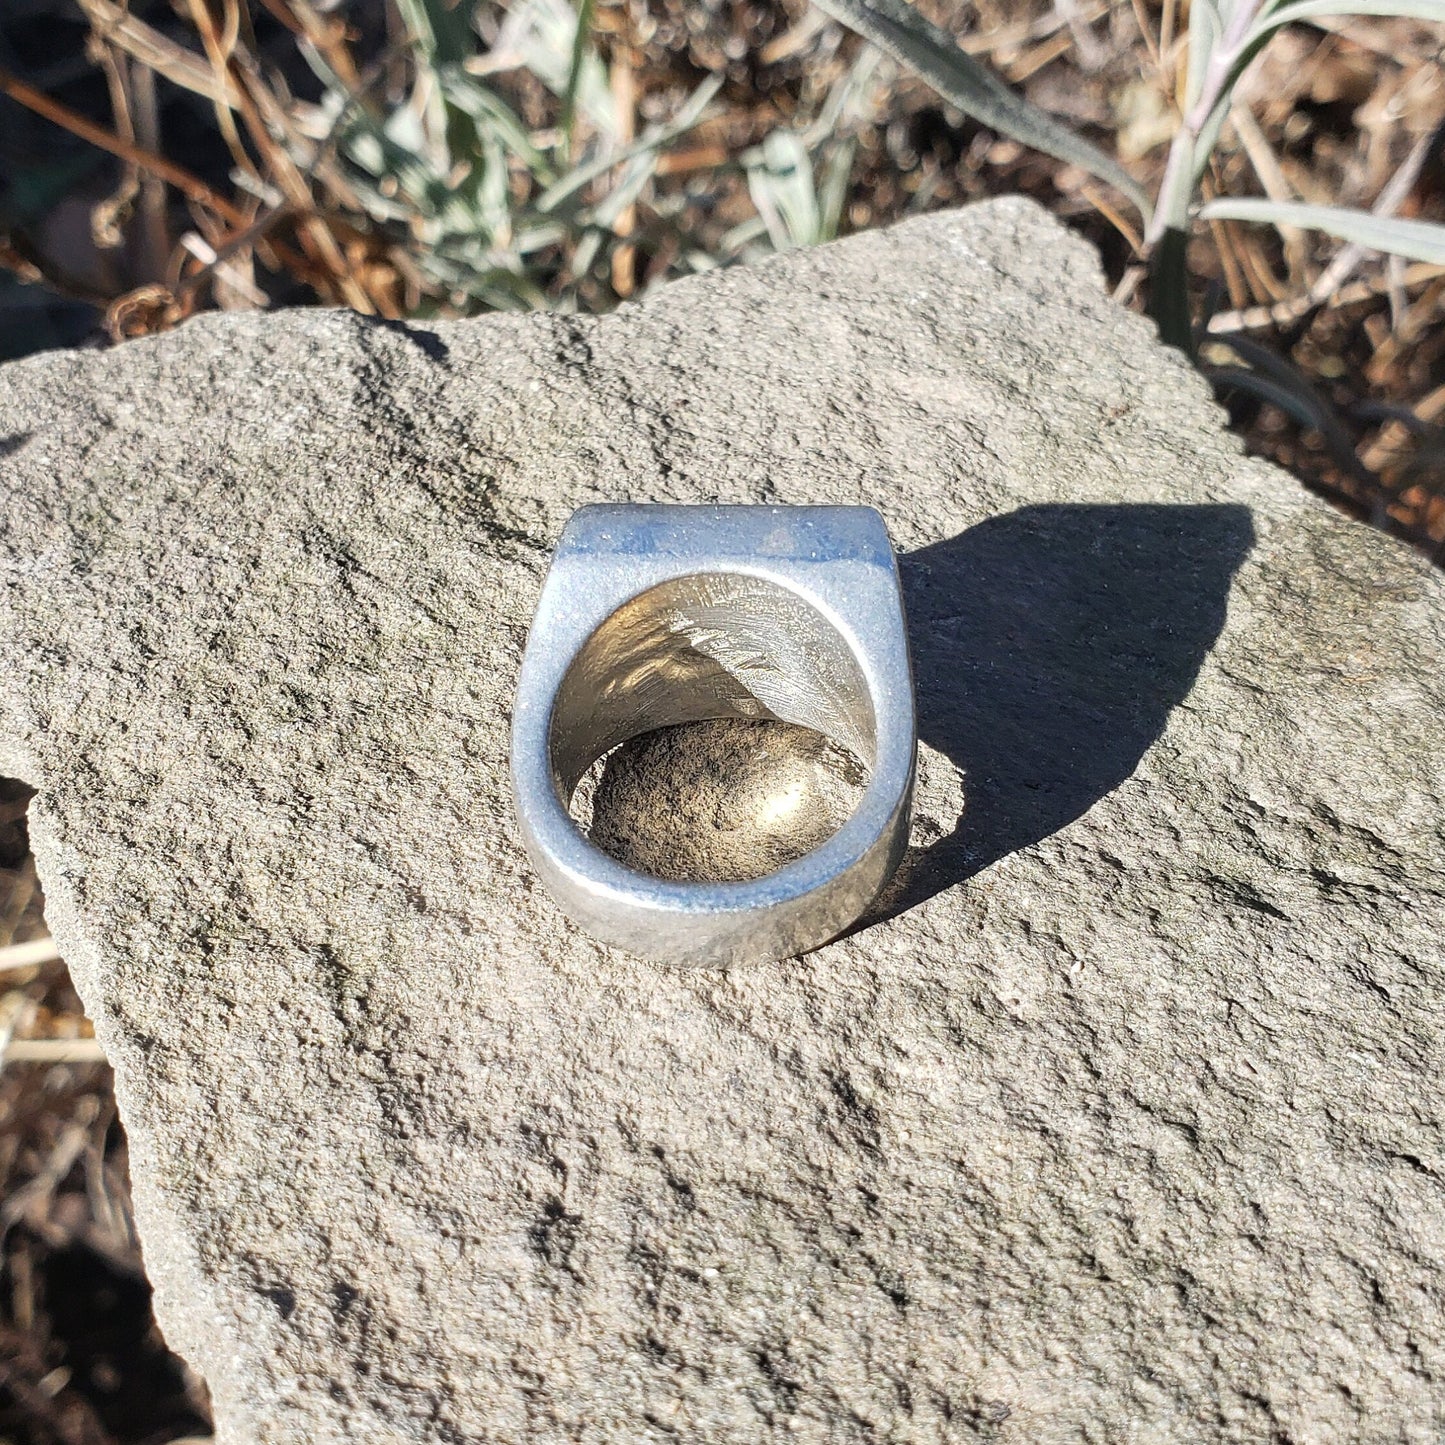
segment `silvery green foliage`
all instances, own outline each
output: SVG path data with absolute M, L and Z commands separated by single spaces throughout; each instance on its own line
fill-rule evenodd
M 758 222 L 740 229 L 739 243 L 764 235 L 772 250 L 778 251 L 830 241 L 839 235 L 856 146 L 856 128 L 877 114 L 873 98 L 880 56 L 877 50 L 868 49 L 832 87 L 814 123 L 800 131 L 776 130 L 742 156 L 751 196 L 760 216 Z M 747 255 L 745 245 L 736 254 Z
M 905 0 L 818 0 L 820 7 L 923 77 L 950 102 L 987 126 L 1068 163 L 1079 165 L 1116 186 L 1147 216 L 1150 207 L 1146 194 L 1117 162 L 1074 133 L 1067 125 L 1023 99 L 984 65 L 959 48 L 950 34 L 926 19 Z
M 1378 215 L 1349 208 L 1283 202 L 1254 198 L 1221 198 L 1201 205 L 1198 215 L 1203 219 L 1235 219 L 1318 229 L 1346 241 L 1370 249 L 1392 253 L 1436 265 L 1445 265 L 1445 226 L 1417 220 Z
M 669 117 L 626 144 L 620 138 L 610 73 L 591 41 L 591 0 L 514 0 L 485 48 L 471 25 L 469 7 L 446 0 L 398 0 L 406 31 L 409 91 L 400 104 L 381 105 L 347 87 L 313 46 L 299 44 L 324 86 L 325 146 L 339 155 L 357 202 L 371 219 L 406 235 L 413 260 L 429 286 L 466 310 L 571 306 L 574 283 L 605 265 L 612 250 L 639 237 L 619 222 L 647 192 L 662 154 L 703 119 L 723 80 L 710 76 Z M 813 119 L 796 130 L 777 130 L 728 167 L 744 171 L 759 214 L 705 247 L 676 229 L 685 202 L 677 195 L 652 194 L 648 213 L 673 240 L 677 268 L 698 271 L 836 237 L 843 214 L 859 126 L 872 119 L 880 55 L 869 49 L 833 84 Z M 530 72 L 557 100 L 557 126 L 550 136 L 531 133 L 511 105 L 497 77 L 516 71 Z
M 1342 208 L 1295 204 L 1257 198 L 1218 200 L 1197 211 L 1194 197 L 1241 77 L 1274 33 L 1284 25 L 1328 16 L 1389 15 L 1445 22 L 1445 0 L 1191 0 L 1188 65 L 1181 124 L 1174 138 L 1158 195 L 1151 200 L 1120 165 L 1077 135 L 1064 122 L 1026 101 L 904 0 L 816 0 L 820 7 L 921 75 L 947 99 L 981 123 L 1024 144 L 1081 167 L 1116 187 L 1135 204 L 1145 222 L 1145 242 L 1156 263 L 1152 308 L 1166 340 L 1187 348 L 1191 340 L 1182 242 L 1195 216 L 1239 219 L 1318 229 L 1369 248 L 1437 262 L 1445 255 L 1445 227 L 1421 221 L 1402 221 Z
M 699 122 L 722 82 L 709 78 L 663 123 L 649 127 L 631 144 L 619 144 L 607 70 L 588 40 L 586 4 L 580 14 L 565 0 L 522 0 L 509 8 L 493 46 L 484 54 L 465 7 L 438 0 L 398 0 L 407 31 L 410 89 L 403 104 L 383 108 L 350 91 L 316 50 L 301 42 L 308 61 L 326 86 L 325 113 L 349 183 L 363 209 L 375 221 L 406 230 L 416 262 L 428 282 L 467 309 L 530 309 L 554 304 L 544 287 L 556 274 L 555 248 L 566 247 L 565 283 L 586 272 L 608 247 L 622 242 L 616 222 L 651 179 L 660 153 Z M 558 98 L 560 119 L 555 144 L 544 144 L 531 134 L 494 82 L 498 73 L 527 70 Z M 600 198 L 590 195 L 591 184 L 611 174 L 615 181 Z M 588 143 L 579 152 L 573 144 L 584 120 Z

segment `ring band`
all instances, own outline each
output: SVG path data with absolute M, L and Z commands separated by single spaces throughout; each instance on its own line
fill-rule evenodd
M 915 717 L 906 628 L 894 554 L 882 518 L 868 507 L 657 505 L 584 506 L 566 524 L 544 584 L 527 642 L 514 706 L 511 759 L 514 799 L 522 837 L 537 873 L 568 915 L 592 936 L 635 955 L 682 967 L 711 967 L 796 956 L 833 938 L 862 914 L 894 872 L 906 846 L 915 760 Z M 718 718 L 772 719 L 812 729 L 849 748 L 868 768 L 868 783 L 849 820 L 811 852 L 758 879 L 734 882 L 676 882 L 633 871 L 589 842 L 569 815 L 569 800 L 588 768 L 623 741 L 657 728 Z

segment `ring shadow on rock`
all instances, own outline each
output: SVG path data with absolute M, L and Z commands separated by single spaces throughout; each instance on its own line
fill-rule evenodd
M 1186 695 L 1223 626 L 1231 581 L 1255 540 L 1249 510 L 1239 505 L 1034 505 L 988 520 L 953 538 L 899 558 L 915 674 L 919 738 L 949 758 L 963 775 L 964 810 L 957 820 L 937 819 L 939 841 L 910 851 L 899 873 L 864 923 L 898 915 L 1019 849 L 1043 840 L 1076 819 L 1128 778 Z

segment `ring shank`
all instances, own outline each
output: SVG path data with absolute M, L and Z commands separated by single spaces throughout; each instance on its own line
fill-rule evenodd
M 882 518 L 869 507 L 637 506 L 583 507 L 568 522 L 542 590 L 523 661 L 513 713 L 512 778 L 520 835 L 540 878 L 573 920 L 593 936 L 636 955 L 681 967 L 709 967 L 794 956 L 834 937 L 861 914 L 896 867 L 906 845 L 915 745 L 912 681 L 897 570 Z M 745 881 L 677 882 L 636 872 L 589 843 L 567 812 L 571 793 L 587 767 L 619 743 L 653 728 L 720 717 L 774 718 L 812 728 L 847 746 L 869 769 L 869 781 L 852 816 L 817 848 L 771 873 Z

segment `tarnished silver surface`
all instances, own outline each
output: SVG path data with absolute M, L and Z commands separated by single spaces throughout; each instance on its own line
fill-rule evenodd
M 570 802 L 570 813 L 593 842 L 627 867 L 658 877 L 680 881 L 750 881 L 774 872 L 819 847 L 852 816 L 867 787 L 868 771 L 850 749 L 813 730 L 770 719 L 723 718 L 654 730 L 622 744 L 589 770 Z M 916 817 L 910 824 L 910 849 L 915 843 Z
M 893 551 L 880 514 L 866 507 L 608 505 L 581 508 L 564 528 L 529 634 L 514 711 L 511 756 L 514 796 L 523 839 L 540 876 L 569 915 L 595 937 L 638 955 L 678 966 L 705 967 L 794 956 L 828 940 L 857 919 L 892 874 L 905 847 L 915 758 L 915 722 L 906 630 Z M 594 846 L 572 821 L 567 803 L 592 763 L 619 744 L 655 728 L 721 718 L 774 719 L 814 729 L 850 749 L 869 770 L 869 782 L 853 815 L 817 849 L 763 877 L 739 882 L 678 882 L 634 871 Z

